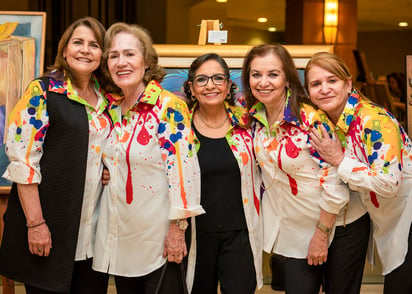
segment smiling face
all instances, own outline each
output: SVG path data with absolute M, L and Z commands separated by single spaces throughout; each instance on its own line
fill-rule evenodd
M 124 32 L 120 32 L 113 37 L 113 40 L 108 53 L 108 59 L 107 63 L 109 71 L 113 81 L 124 93 L 129 92 L 141 91 L 145 86 L 143 80 L 145 72 L 145 63 L 141 45 L 138 39 L 131 34 Z
M 99 44 L 93 32 L 89 27 L 83 26 L 79 26 L 74 30 L 72 35 L 67 44 L 63 52 L 63 56 L 66 60 L 68 65 L 72 70 L 72 71 L 78 75 L 90 76 L 92 72 L 96 70 L 100 65 L 102 54 L 102 49 Z
M 275 105 L 279 103 L 280 99 L 285 100 L 286 94 L 286 88 L 288 85 L 281 60 L 276 54 L 271 53 L 264 56 L 255 57 L 251 62 L 250 66 L 249 83 L 252 95 L 266 106 Z
M 348 98 L 351 92 L 352 84 L 351 80 L 349 79 L 345 81 L 321 67 L 314 64 L 309 70 L 306 75 L 307 81 L 307 87 L 311 101 L 321 109 L 325 111 L 334 123 L 336 124 L 346 104 Z
M 199 107 L 207 107 L 218 106 L 222 105 L 225 100 L 230 92 L 231 83 L 225 75 L 224 69 L 222 67 L 216 60 L 208 60 L 201 65 L 196 72 L 194 81 L 190 83 L 190 87 L 193 97 L 194 95 L 199 103 Z M 202 79 L 204 80 L 204 78 L 208 79 L 206 84 L 202 86 L 197 85 L 196 78 L 198 78 L 203 75 Z M 207 78 L 215 75 L 217 75 L 214 79 L 219 84 L 215 84 L 211 78 Z M 222 75 L 225 77 L 223 81 L 220 75 Z

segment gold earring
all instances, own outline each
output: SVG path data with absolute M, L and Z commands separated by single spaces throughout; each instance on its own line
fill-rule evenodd
M 196 101 L 196 98 L 193 94 L 191 97 L 191 101 Z

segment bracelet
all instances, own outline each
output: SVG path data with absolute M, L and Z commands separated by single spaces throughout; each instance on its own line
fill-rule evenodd
M 323 232 L 328 236 L 331 234 L 332 228 L 327 226 L 324 224 L 320 222 L 318 222 L 316 226 L 319 229 Z
M 27 224 L 26 223 L 27 228 L 34 228 L 42 225 L 46 223 L 46 221 L 44 220 L 36 224 L 31 225 Z

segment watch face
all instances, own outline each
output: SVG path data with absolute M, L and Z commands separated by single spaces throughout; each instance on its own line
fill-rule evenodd
M 177 224 L 180 229 L 182 230 L 186 230 L 188 226 L 188 221 L 185 219 L 181 219 L 183 220 L 177 220 Z

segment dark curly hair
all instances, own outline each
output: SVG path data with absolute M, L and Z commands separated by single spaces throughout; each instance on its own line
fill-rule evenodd
M 191 101 L 192 94 L 190 88 L 190 82 L 193 82 L 197 71 L 206 61 L 213 60 L 219 63 L 221 66 L 228 81 L 229 81 L 230 77 L 230 71 L 228 66 L 226 62 L 219 54 L 213 53 L 207 53 L 196 58 L 192 63 L 189 69 L 188 74 L 188 79 L 184 82 L 183 86 L 188 102 L 188 106 L 190 110 L 193 107 L 196 101 Z M 237 87 L 233 81 L 230 90 L 230 98 L 228 101 L 230 105 L 235 105 L 235 91 Z

